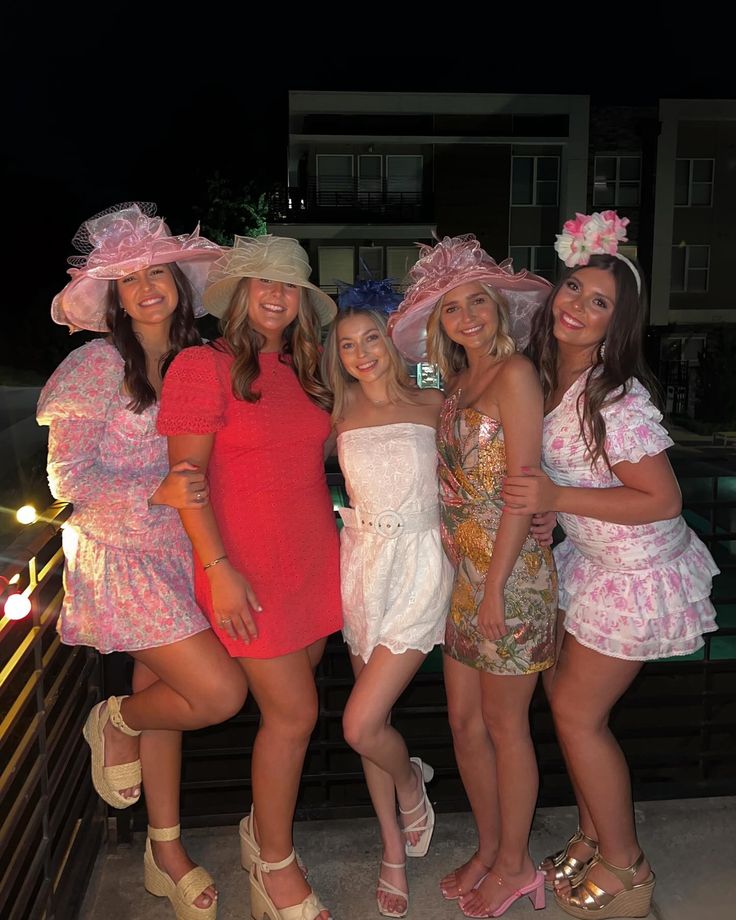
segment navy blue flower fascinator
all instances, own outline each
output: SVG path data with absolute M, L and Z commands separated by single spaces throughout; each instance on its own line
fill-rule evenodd
M 358 280 L 354 285 L 338 283 L 338 292 L 337 302 L 340 310 L 351 309 L 362 309 L 373 310 L 387 316 L 394 312 L 402 300 L 403 295 L 393 290 L 391 279 L 376 280 L 370 278 Z

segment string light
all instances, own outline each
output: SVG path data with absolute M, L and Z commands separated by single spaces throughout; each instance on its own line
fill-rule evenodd
M 34 523 L 37 519 L 37 513 L 35 508 L 31 505 L 24 505 L 16 511 L 16 518 L 19 523 L 26 525 Z
M 7 598 L 4 605 L 4 613 L 7 618 L 11 620 L 20 620 L 27 616 L 31 610 L 31 601 L 26 595 L 22 594 L 14 593 Z

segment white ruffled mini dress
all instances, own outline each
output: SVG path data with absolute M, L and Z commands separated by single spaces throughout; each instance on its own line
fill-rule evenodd
M 630 660 L 647 660 L 692 653 L 703 646 L 702 633 L 716 631 L 716 612 L 710 600 L 712 578 L 720 572 L 706 547 L 681 517 L 642 525 L 620 525 L 577 515 L 559 514 L 558 518 L 567 538 L 554 550 L 559 579 L 559 607 L 566 612 L 564 628 L 582 644 L 608 656 Z M 588 375 L 584 374 L 568 390 L 560 403 L 544 420 L 543 467 L 554 482 L 563 486 L 608 488 L 622 485 L 601 460 L 592 470 L 575 408 Z M 643 457 L 657 455 L 674 444 L 661 424 L 662 416 L 639 381 L 630 380 L 625 397 L 602 408 L 606 426 L 606 449 L 612 467 L 623 461 L 638 463 Z
M 443 640 L 453 581 L 453 568 L 444 553 L 440 536 L 435 429 L 429 426 L 412 423 L 399 423 L 350 430 L 338 435 L 338 455 L 352 508 L 358 510 L 358 519 L 412 522 L 425 516 L 434 522 L 417 532 L 402 531 L 398 537 L 345 525 L 341 532 L 341 586 L 344 620 L 343 635 L 352 653 L 367 661 L 376 646 L 383 645 L 396 655 L 412 649 L 428 652 Z

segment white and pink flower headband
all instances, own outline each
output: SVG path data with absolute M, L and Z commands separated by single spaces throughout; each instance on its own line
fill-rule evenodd
M 614 210 L 609 210 L 588 215 L 576 213 L 575 219 L 566 221 L 562 233 L 557 235 L 554 247 L 560 258 L 568 268 L 587 266 L 592 255 L 612 255 L 627 265 L 635 276 L 637 292 L 641 294 L 641 278 L 635 265 L 625 256 L 618 251 L 619 243 L 627 242 L 626 228 L 629 223 L 629 218 L 620 218 Z

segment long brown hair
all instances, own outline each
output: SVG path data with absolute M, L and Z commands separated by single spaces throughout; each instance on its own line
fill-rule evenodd
M 404 361 L 386 331 L 386 318 L 378 311 L 361 307 L 347 307 L 341 309 L 331 325 L 322 356 L 322 374 L 333 395 L 334 403 L 332 414 L 333 425 L 344 417 L 348 399 L 348 390 L 351 385 L 360 385 L 344 368 L 339 356 L 338 327 L 343 320 L 355 316 L 369 317 L 375 324 L 386 346 L 390 364 L 390 370 L 387 383 L 387 392 L 389 400 L 393 403 L 414 403 L 412 386 Z
M 443 378 L 449 381 L 468 366 L 467 356 L 464 348 L 446 335 L 441 326 L 441 315 L 443 302 L 447 295 L 443 295 L 431 312 L 427 325 L 427 350 L 429 362 L 437 365 Z M 510 323 L 508 306 L 504 297 L 488 284 L 480 282 L 480 286 L 496 305 L 498 318 L 497 330 L 489 351 L 490 355 L 500 360 L 514 353 L 515 345 L 510 333 Z
M 599 348 L 576 406 L 581 434 L 589 454 L 592 468 L 601 458 L 610 470 L 610 463 L 605 449 L 606 425 L 601 411 L 603 407 L 624 398 L 631 378 L 637 378 L 656 400 L 658 396 L 657 382 L 645 361 L 643 348 L 647 301 L 643 280 L 641 293 L 637 292 L 636 280 L 630 267 L 613 255 L 593 255 L 587 266 L 612 273 L 616 291 L 614 309 L 605 339 L 605 348 Z M 559 290 L 577 269 L 569 269 L 553 288 L 544 306 L 535 316 L 527 353 L 538 369 L 546 402 L 557 387 L 558 346 L 553 334 L 554 323 L 552 306 Z M 638 277 L 643 278 L 641 268 L 637 265 Z
M 115 280 L 111 281 L 107 297 L 106 320 L 110 333 L 110 339 L 124 360 L 124 386 L 131 397 L 127 408 L 138 414 L 157 402 L 157 394 L 148 379 L 145 354 L 142 344 L 133 329 L 131 317 L 123 310 Z M 161 372 L 163 377 L 174 358 L 184 348 L 203 343 L 196 327 L 193 306 L 194 296 L 190 281 L 175 263 L 168 263 L 178 294 L 178 301 L 176 309 L 172 316 L 169 332 L 169 349 L 161 361 Z
M 260 373 L 259 353 L 265 343 L 265 338 L 251 326 L 248 317 L 249 278 L 242 278 L 238 283 L 227 310 L 221 321 L 221 332 L 228 349 L 235 358 L 231 371 L 232 390 L 234 397 L 255 404 L 260 398 L 261 394 L 253 389 L 253 385 Z M 332 396 L 322 380 L 320 369 L 320 338 L 321 328 L 316 311 L 312 306 L 305 291 L 302 287 L 297 318 L 284 330 L 279 360 L 291 366 L 299 380 L 300 385 L 309 399 L 323 410 L 330 412 L 332 407 Z

